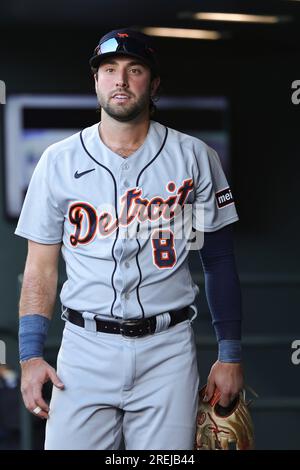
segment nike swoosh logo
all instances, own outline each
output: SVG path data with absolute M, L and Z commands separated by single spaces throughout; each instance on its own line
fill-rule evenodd
M 95 169 L 92 169 L 88 170 L 78 173 L 78 171 L 75 172 L 74 177 L 77 179 L 88 173 L 93 172 L 91 171 L 95 171 Z

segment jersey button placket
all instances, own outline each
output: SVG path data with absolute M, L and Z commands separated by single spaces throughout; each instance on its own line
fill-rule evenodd
M 120 261 L 121 266 L 123 266 L 122 272 L 123 282 L 123 291 L 121 294 L 123 315 L 126 319 L 126 312 L 127 308 L 125 306 L 130 299 L 131 298 L 130 293 L 125 290 L 129 287 L 126 284 L 126 271 L 128 272 L 129 266 L 130 268 L 130 263 L 126 259 L 129 254 L 127 251 L 129 247 L 127 243 L 129 237 L 128 226 L 122 228 L 122 236 L 123 252 Z M 119 178 L 120 196 L 123 197 L 127 190 L 132 187 L 130 180 L 128 178 L 128 170 L 130 169 L 130 165 L 126 162 L 122 164 L 120 169 Z
M 130 186 L 130 182 L 122 176 L 121 177 L 121 189 L 122 197 L 126 191 L 127 191 Z M 122 170 L 127 170 L 129 169 L 129 165 L 127 162 L 122 165 Z M 128 237 L 128 227 L 126 227 L 125 238 L 125 243 Z M 124 171 L 120 172 L 123 173 L 123 172 Z
M 118 279 L 118 285 L 117 294 L 119 301 L 119 307 L 121 310 L 120 315 L 124 317 L 125 309 L 125 302 L 124 293 L 126 290 L 126 278 L 124 275 L 124 270 L 122 267 L 123 262 L 122 260 L 124 248 L 124 244 L 126 237 L 126 227 L 120 225 L 119 228 L 118 238 L 116 243 L 115 250 L 117 246 L 119 255 L 117 258 L 117 265 L 116 276 Z M 118 216 L 120 216 L 122 205 L 121 200 L 126 190 L 123 184 L 124 177 L 123 174 L 123 165 L 121 165 L 118 170 L 117 187 L 117 200 Z

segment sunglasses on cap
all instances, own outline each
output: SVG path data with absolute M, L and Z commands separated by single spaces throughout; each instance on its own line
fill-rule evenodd
M 96 48 L 93 56 L 90 61 L 90 65 L 94 67 L 98 66 L 102 60 L 100 59 L 103 55 L 103 61 L 106 55 L 119 54 L 117 53 L 131 55 L 138 58 L 142 61 L 146 63 L 152 70 L 157 71 L 157 65 L 154 50 L 145 44 L 138 40 L 131 37 L 127 37 L 124 33 L 124 37 L 114 37 L 106 40 L 99 44 Z

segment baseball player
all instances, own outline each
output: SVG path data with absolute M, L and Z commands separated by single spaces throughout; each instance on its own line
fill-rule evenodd
M 28 239 L 28 251 L 20 302 L 20 359 L 22 371 L 22 392 L 26 408 L 41 418 L 47 419 L 45 449 L 118 449 L 123 438 L 126 449 L 192 449 L 194 445 L 199 382 L 195 344 L 191 323 L 195 315 L 194 301 L 197 291 L 188 267 L 188 254 L 193 239 L 204 233 L 204 244 L 199 244 L 206 285 L 206 292 L 218 341 L 219 355 L 209 375 L 206 393 L 208 401 L 217 386 L 221 393 L 220 405 L 227 406 L 243 386 L 241 359 L 240 334 L 241 313 L 240 288 L 233 255 L 232 223 L 238 220 L 233 198 L 216 152 L 200 140 L 176 131 L 150 119 L 160 80 L 156 54 L 148 36 L 130 29 L 114 30 L 102 37 L 90 61 L 101 111 L 101 121 L 47 148 L 34 171 L 15 234 Z M 67 279 L 60 294 L 65 325 L 57 363 L 57 373 L 43 358 L 43 349 L 56 295 L 58 270 L 57 266 L 60 250 L 66 264 Z M 42 385 L 49 380 L 54 384 L 50 408 L 42 396 Z

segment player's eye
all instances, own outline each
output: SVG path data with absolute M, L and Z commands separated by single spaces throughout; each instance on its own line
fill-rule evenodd
M 133 74 L 137 74 L 136 75 L 141 73 L 141 69 L 137 68 L 132 68 L 131 71 Z
M 105 70 L 105 71 L 110 73 L 114 71 L 114 68 L 112 67 L 107 67 Z

